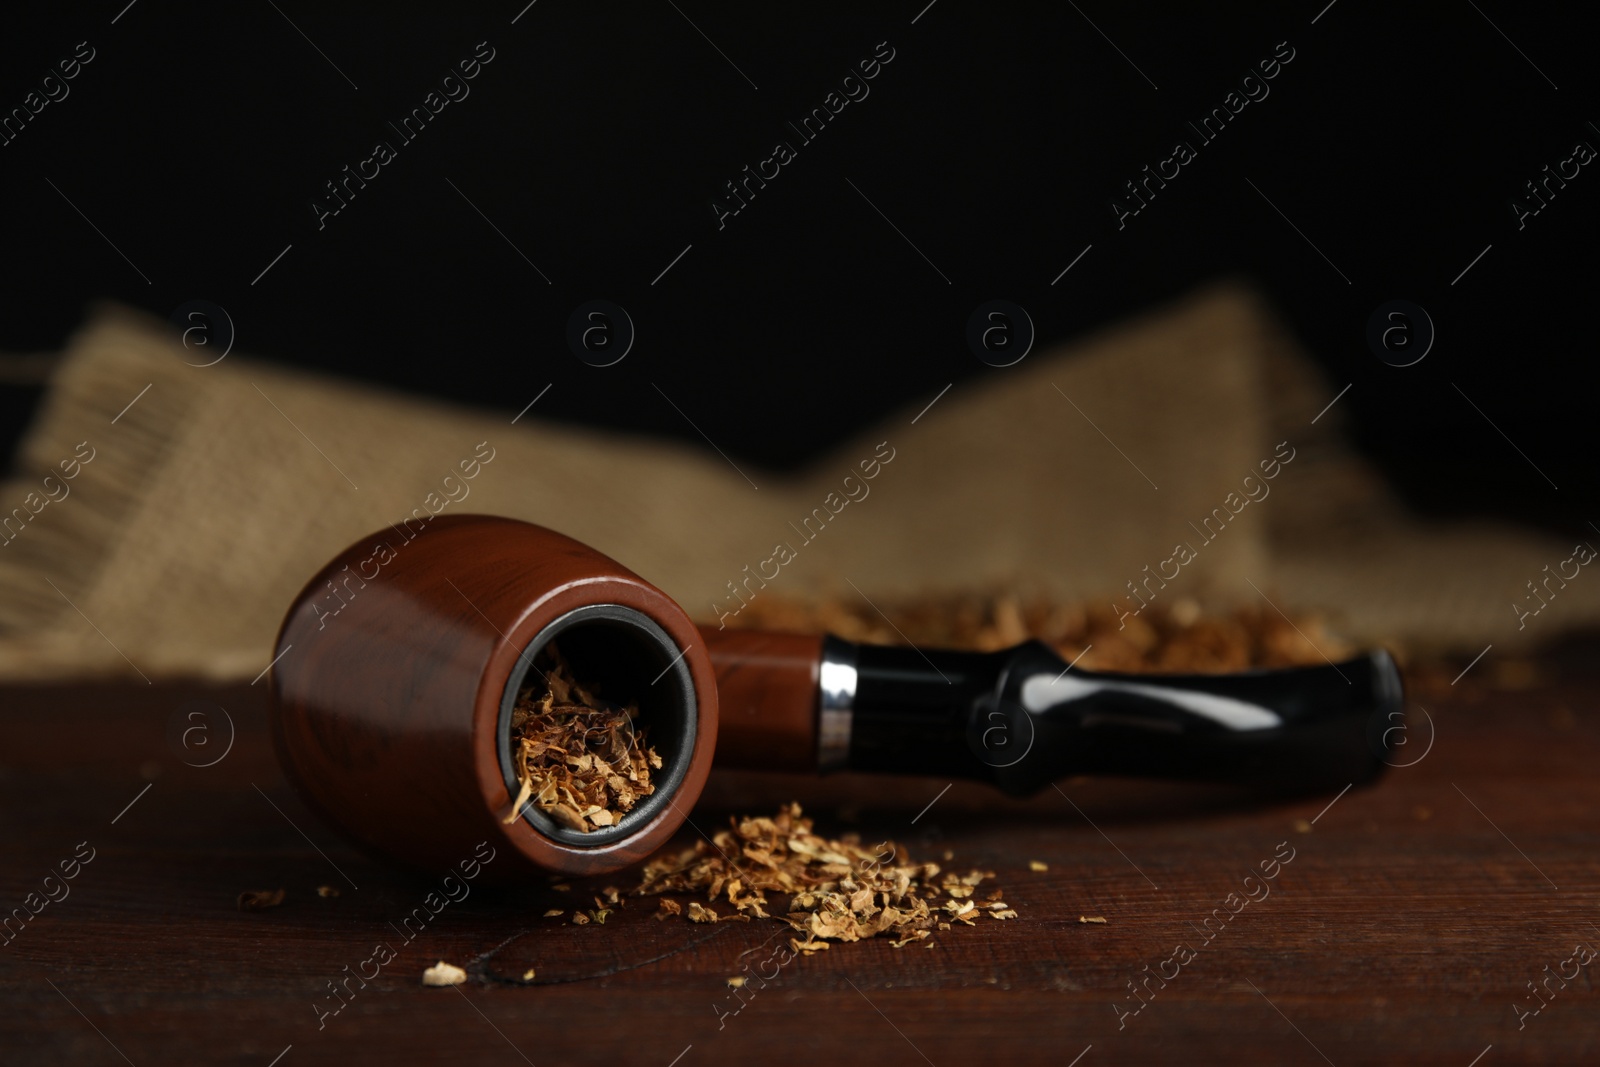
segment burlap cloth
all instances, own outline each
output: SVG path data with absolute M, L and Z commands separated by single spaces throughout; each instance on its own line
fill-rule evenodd
M 517 421 L 231 356 L 211 367 L 191 367 L 164 324 L 121 308 L 101 308 L 67 346 L 13 478 L 0 485 L 0 517 L 11 516 L 0 551 L 0 677 L 14 679 L 107 673 L 252 678 L 266 666 L 282 612 L 312 572 L 344 545 L 462 491 L 440 513 L 490 512 L 540 522 L 592 544 L 655 582 L 703 621 L 738 606 L 728 588 L 788 544 L 795 556 L 757 596 L 867 595 L 880 603 L 932 591 L 1007 589 L 1068 599 L 1101 598 L 1134 608 L 1126 589 L 1188 542 L 1198 555 L 1158 597 L 1194 596 L 1209 608 L 1267 596 L 1286 610 L 1319 609 L 1350 638 L 1475 652 L 1491 641 L 1508 648 L 1600 616 L 1600 579 L 1581 574 L 1521 630 L 1511 604 L 1526 595 L 1525 583 L 1572 555 L 1572 545 L 1501 525 L 1429 527 L 1409 517 L 1340 438 L 1341 405 L 1311 423 L 1344 384 L 1323 382 L 1251 291 L 1224 285 L 952 390 L 917 419 L 943 382 L 796 477 L 780 477 L 733 457 L 759 490 L 712 449 L 554 426 L 541 417 L 562 403 L 557 388 Z M 1295 451 L 1262 500 L 1248 505 L 1207 543 L 1198 528 L 1283 441 Z M 41 506 L 43 478 L 92 448 L 64 498 Z M 472 481 L 443 482 L 460 462 L 493 452 Z M 862 461 L 893 452 L 870 482 L 843 482 Z M 692 392 L 673 397 L 695 414 Z

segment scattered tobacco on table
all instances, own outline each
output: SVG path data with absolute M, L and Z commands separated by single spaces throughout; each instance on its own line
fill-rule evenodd
M 662 767 L 662 759 L 647 741 L 647 728 L 635 724 L 640 712 L 635 702 L 618 706 L 574 679 L 571 668 L 554 643 L 546 645 L 535 662 L 540 678 L 519 693 L 511 718 L 512 759 L 521 788 L 505 823 L 519 818 L 528 802 L 568 830 L 589 831 L 613 825 L 642 798 L 655 792 L 650 773 Z
M 928 938 L 935 930 L 949 930 L 956 921 L 969 926 L 984 915 L 1000 921 L 1017 917 L 995 889 L 979 901 L 976 888 L 994 873 L 974 870 L 964 874 L 943 871 L 934 863 L 914 863 L 892 842 L 886 841 L 869 850 L 852 834 L 834 840 L 818 836 L 798 804 L 790 804 L 772 817 L 734 819 L 709 842 L 700 840 L 693 847 L 647 862 L 636 894 L 703 893 L 705 900 L 688 903 L 687 919 L 702 923 L 775 919 L 786 923 L 801 936 L 790 939 L 794 950 L 808 954 L 829 948 L 831 942 L 851 942 L 885 935 L 896 948 Z M 679 914 L 683 910 L 674 900 L 663 897 L 657 919 Z M 786 908 L 769 899 L 768 893 L 786 896 Z

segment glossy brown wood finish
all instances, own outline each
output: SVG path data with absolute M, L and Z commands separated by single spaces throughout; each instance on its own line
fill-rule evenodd
M 313 578 L 293 604 L 278 637 L 272 674 L 273 732 L 284 769 L 308 803 L 329 822 L 372 851 L 437 872 L 469 858 L 484 840 L 508 858 L 485 868 L 501 880 L 535 868 L 578 874 L 602 873 L 636 862 L 670 838 L 701 792 L 717 741 L 718 689 L 700 632 L 669 597 L 619 564 L 570 538 L 531 524 L 485 516 L 436 517 L 422 529 L 389 528 L 350 546 Z M 591 847 L 557 841 L 522 819 L 503 825 L 513 800 L 499 761 L 496 735 L 502 696 L 519 657 L 539 631 L 574 608 L 613 603 L 638 612 L 661 627 L 681 650 L 697 697 L 696 739 L 674 801 L 613 843 Z
M 810 772 L 817 770 L 819 676 L 822 636 L 704 629 L 703 636 L 717 680 L 720 709 L 718 766 L 781 771 Z

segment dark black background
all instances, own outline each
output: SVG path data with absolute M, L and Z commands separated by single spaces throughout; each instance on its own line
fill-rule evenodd
M 1425 511 L 1497 514 L 1575 530 L 1593 516 L 1593 243 L 1600 174 L 1590 165 L 1519 232 L 1509 201 L 1581 139 L 1600 147 L 1592 39 L 1582 7 L 1496 0 L 1399 6 L 1368 0 L 1306 3 L 985 5 L 956 1 L 770 6 L 696 0 L 617 6 L 550 0 L 333 10 L 299 0 L 196 6 L 112 0 L 8 22 L 0 46 L 0 107 L 9 110 L 81 40 L 98 55 L 0 156 L 5 238 L 0 347 L 13 353 L 57 349 L 98 297 L 166 314 L 195 297 L 227 308 L 243 351 L 442 398 L 516 411 L 553 382 L 536 415 L 700 441 L 685 415 L 734 458 L 779 468 L 804 461 L 868 420 L 991 374 L 963 341 L 969 312 L 996 296 L 1028 308 L 1044 346 L 1153 306 L 1218 277 L 1259 285 L 1325 369 L 1330 398 L 1341 387 L 1361 444 Z M 1120 232 L 1109 201 L 1206 111 L 1283 40 L 1297 55 L 1233 124 Z M 881 40 L 896 56 L 826 131 L 719 232 L 710 204 L 722 184 L 758 160 Z M 594 297 L 626 306 L 639 332 L 632 354 L 607 370 L 581 364 L 563 341 L 568 314 Z M 1368 314 L 1394 297 L 1425 306 L 1439 333 L 1426 360 L 1403 370 L 1380 363 L 1363 340 Z M 482 40 L 496 57 L 414 142 L 400 147 L 389 128 Z M 398 158 L 319 232 L 309 202 L 381 137 L 397 144 Z M 37 388 L 4 387 L 5 448 L 22 434 Z

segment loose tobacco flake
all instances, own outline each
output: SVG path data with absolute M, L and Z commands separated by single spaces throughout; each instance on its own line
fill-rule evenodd
M 555 642 L 544 647 L 535 663 L 543 677 L 520 692 L 512 713 L 511 740 L 519 792 L 504 823 L 513 823 L 530 803 L 565 828 L 583 833 L 614 825 L 640 801 L 654 792 L 651 773 L 664 765 L 661 757 L 647 742 L 647 728 L 635 724 L 640 714 L 636 703 L 613 704 L 576 680 Z
M 281 905 L 286 895 L 286 891 L 281 888 L 274 890 L 251 890 L 240 893 L 237 899 L 238 911 L 263 911 Z
M 461 968 L 440 960 L 437 964 L 426 969 L 423 974 L 423 985 L 435 987 L 453 986 L 464 983 L 468 977 L 466 971 Z

